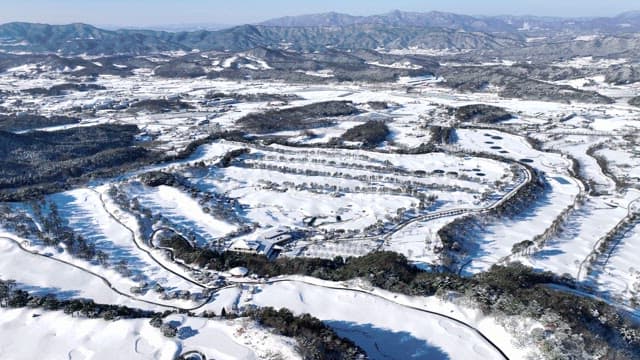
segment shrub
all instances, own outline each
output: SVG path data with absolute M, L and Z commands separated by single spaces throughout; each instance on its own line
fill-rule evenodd
M 341 136 L 341 140 L 345 141 L 360 142 L 366 147 L 374 147 L 386 140 L 386 139 L 390 133 L 389 129 L 383 121 L 371 120 L 363 124 L 358 125 L 349 129 Z

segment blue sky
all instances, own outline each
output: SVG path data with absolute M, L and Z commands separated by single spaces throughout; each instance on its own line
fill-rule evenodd
M 172 24 L 205 23 L 230 24 L 253 23 L 274 17 L 334 11 L 358 15 L 380 14 L 396 9 L 423 12 L 434 10 L 476 15 L 522 14 L 561 16 L 611 16 L 628 10 L 640 10 L 640 1 L 636 0 L 450 0 L 395 0 L 391 1 L 371 0 L 324 0 L 318 1 L 288 0 L 181 0 L 177 1 L 161 0 L 1 0 L 2 4 L 0 14 L 0 23 L 15 21 L 43 22 L 58 24 L 62 23 L 81 22 L 99 25 L 141 26 Z

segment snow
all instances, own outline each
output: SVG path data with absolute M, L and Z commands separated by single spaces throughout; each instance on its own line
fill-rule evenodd
M 165 270 L 146 254 L 138 249 L 133 240 L 133 234 L 119 222 L 114 219 L 102 204 L 100 194 L 107 189 L 100 188 L 96 191 L 85 188 L 75 190 L 50 196 L 50 200 L 56 203 L 61 217 L 68 222 L 76 232 L 80 234 L 89 242 L 95 244 L 97 249 L 101 250 L 109 256 L 108 264 L 106 268 L 102 266 L 82 260 L 67 253 L 58 253 L 54 252 L 53 256 L 72 263 L 100 274 L 108 279 L 120 291 L 132 295 L 130 289 L 143 281 L 150 284 L 157 283 L 169 290 L 190 290 L 196 293 L 199 289 L 192 284 Z M 173 302 L 163 300 L 152 290 L 143 295 L 135 295 L 137 297 L 168 305 Z M 114 270 L 121 261 L 125 261 L 131 274 L 127 277 Z M 103 201 L 107 198 L 103 193 Z
M 232 276 L 243 277 L 250 271 L 246 268 L 242 267 L 237 267 L 230 270 L 229 271 L 229 272 Z
M 34 71 L 38 68 L 38 64 L 24 64 L 26 65 L 22 65 L 6 69 L 5 73 L 28 73 Z
M 638 166 L 640 162 L 638 154 L 631 155 L 623 149 L 611 149 L 609 148 L 596 151 L 596 156 L 602 156 L 610 162 L 610 166 L 617 177 L 640 178 L 640 166 Z
M 233 67 L 235 65 L 241 68 L 247 68 L 253 70 L 266 70 L 271 69 L 268 63 L 264 60 L 257 57 L 245 54 L 241 54 L 239 55 L 235 55 L 224 59 L 220 65 L 221 69 Z M 239 60 L 247 61 L 251 63 L 238 62 Z
M 20 249 L 17 244 L 4 238 L 5 234 L 0 231 L 0 273 L 5 280 L 10 279 L 16 280 L 18 287 L 37 294 L 45 295 L 51 293 L 62 299 L 77 298 L 86 298 L 93 299 L 96 303 L 111 304 L 117 304 L 137 308 L 152 310 L 162 310 L 162 307 L 131 299 L 121 296 L 109 288 L 101 279 L 79 269 L 69 266 L 50 258 L 31 254 Z
M 131 195 L 137 196 L 143 206 L 150 208 L 155 212 L 159 212 L 181 228 L 190 229 L 194 230 L 210 243 L 214 243 L 217 238 L 221 237 L 230 232 L 236 230 L 236 227 L 222 220 L 216 218 L 204 212 L 201 205 L 187 194 L 173 187 L 162 185 L 155 188 L 147 187 L 140 185 L 134 185 L 130 187 Z
M 178 327 L 178 335 L 175 339 L 163 336 L 160 330 L 151 326 L 148 319 L 106 321 L 101 319 L 84 319 L 64 314 L 60 311 L 46 312 L 35 309 L 2 309 L 0 311 L 0 332 L 11 332 L 12 337 L 4 336 L 0 338 L 0 357 L 15 359 L 31 359 L 40 357 L 78 359 L 174 359 L 181 354 L 191 351 L 200 351 L 209 359 L 232 360 L 252 360 L 278 355 L 288 359 L 299 359 L 300 357 L 295 351 L 295 343 L 290 339 L 274 335 L 245 319 L 231 321 L 213 320 L 176 315 L 164 319 Z
M 494 130 L 474 129 L 457 129 L 456 134 L 458 138 L 457 145 L 464 149 L 468 150 L 491 153 L 495 155 L 501 156 L 515 160 L 529 159 L 535 168 L 551 169 L 567 167 L 567 160 L 558 154 L 538 151 L 532 148 L 530 144 L 522 137 L 499 131 Z
M 571 217 L 564 232 L 547 243 L 544 249 L 529 259 L 521 259 L 524 263 L 528 263 L 534 267 L 552 271 L 558 274 L 569 274 L 575 277 L 578 272 L 581 261 L 587 257 L 598 239 L 614 226 L 627 212 L 621 208 L 616 207 L 612 208 L 608 205 L 611 199 L 605 198 L 603 199 L 591 199 L 584 205 Z
M 423 268 L 438 263 L 436 232 L 455 217 L 426 220 L 420 217 L 448 209 L 482 209 L 517 185 L 509 163 L 463 155 L 468 150 L 526 162 L 544 174 L 549 186 L 544 196 L 527 211 L 512 218 L 496 220 L 470 241 L 478 246 L 469 254 L 473 261 L 465 269 L 467 274 L 486 270 L 489 265 L 517 260 L 538 269 L 577 277 L 581 271 L 580 281 L 613 303 L 624 303 L 637 296 L 640 276 L 634 257 L 640 250 L 640 231 L 635 223 L 618 238 L 610 253 L 598 256 L 593 272 L 585 273 L 583 266 L 602 237 L 627 215 L 640 193 L 616 185 L 609 174 L 632 184 L 640 175 L 636 144 L 639 110 L 625 103 L 640 90 L 640 85 L 606 85 L 603 74 L 555 82 L 615 97 L 615 104 L 573 104 L 500 98 L 492 87 L 481 93 L 459 93 L 438 85 L 445 79 L 430 77 L 407 77 L 389 84 L 287 84 L 282 82 L 197 79 L 158 79 L 148 70 L 136 70 L 132 77 L 100 76 L 95 83 L 108 88 L 99 95 L 75 92 L 59 97 L 28 99 L 17 112 L 35 106 L 42 115 L 62 114 L 72 107 L 95 106 L 111 100 L 157 98 L 180 93 L 195 109 L 177 113 L 135 115 L 124 111 L 98 110 L 95 117 L 70 126 L 87 126 L 102 123 L 133 123 L 154 140 L 155 149 L 174 155 L 193 140 L 204 138 L 215 130 L 237 130 L 236 121 L 246 114 L 272 108 L 264 102 L 206 106 L 198 103 L 208 91 L 255 93 L 294 94 L 305 98 L 289 102 L 288 107 L 330 100 L 349 100 L 368 113 L 339 119 L 334 125 L 313 129 L 313 138 L 300 131 L 286 131 L 274 135 L 288 136 L 301 147 L 259 146 L 220 140 L 201 146 L 187 159 L 148 167 L 45 198 L 58 204 L 64 222 L 111 257 L 105 266 L 73 257 L 64 250 L 41 246 L 35 239 L 25 239 L 3 232 L 44 257 L 21 250 L 15 242 L 0 239 L 0 272 L 4 278 L 15 278 L 22 288 L 41 293 L 52 292 L 61 297 L 92 298 L 98 302 L 161 310 L 171 306 L 196 307 L 202 303 L 164 299 L 152 291 L 137 296 L 129 290 L 141 281 L 161 284 L 169 291 L 202 291 L 193 273 L 170 261 L 163 251 L 150 248 L 134 216 L 115 204 L 106 193 L 111 184 L 120 187 L 155 214 L 162 214 L 177 231 L 193 230 L 201 246 L 217 241 L 245 224 L 255 230 L 224 243 L 262 241 L 273 228 L 310 231 L 314 236 L 283 245 L 281 256 L 360 256 L 379 249 L 400 252 Z M 411 298 L 369 289 L 367 294 L 320 287 L 330 284 L 308 278 L 263 285 L 229 287 L 214 295 L 214 301 L 201 307 L 218 312 L 224 307 L 228 311 L 252 304 L 291 307 L 296 313 L 310 312 L 380 357 L 396 353 L 406 358 L 430 354 L 432 358 L 497 358 L 491 348 L 476 334 L 436 315 L 405 307 L 409 305 L 450 315 L 476 326 L 513 359 L 525 357 L 496 319 L 484 317 L 477 311 L 434 298 Z M 96 322 L 46 313 L 41 317 L 43 332 L 34 334 L 34 341 L 45 351 L 72 358 L 111 353 L 117 358 L 174 357 L 181 349 L 198 348 L 213 358 L 266 358 L 269 348 L 289 349 L 251 324 L 176 317 L 176 321 L 199 332 L 188 339 L 172 340 L 157 336 L 158 331 L 139 321 Z M 430 125 L 451 126 L 455 121 L 447 112 L 448 107 L 482 103 L 503 107 L 517 116 L 490 129 L 467 128 L 456 130 L 457 142 L 444 147 L 448 152 L 411 155 L 384 153 L 415 148 L 431 141 Z M 150 170 L 176 171 L 186 176 L 198 189 L 237 200 L 237 219 L 227 221 L 203 211 L 199 202 L 183 189 L 164 186 L 152 188 L 141 185 L 136 176 Z M 601 196 L 586 195 L 586 201 L 569 214 L 560 231 L 529 256 L 511 256 L 512 244 L 541 234 L 584 189 L 570 173 L 571 161 L 561 153 L 570 155 L 580 163 L 580 173 Z M 374 151 L 313 148 L 370 119 L 384 119 L 392 135 Z M 49 87 L 60 82 L 61 72 L 35 73 L 39 65 L 29 64 L 0 73 L 0 89 L 13 91 L 34 87 Z M 268 61 L 245 54 L 221 56 L 211 71 L 237 66 L 258 70 L 270 69 Z M 428 209 L 416 210 L 417 198 L 404 192 L 388 193 L 383 188 L 399 188 L 403 181 L 412 181 L 424 193 L 438 198 Z M 596 70 L 627 63 L 627 59 L 596 59 L 584 56 L 555 64 Z M 29 311 L 5 311 L 0 318 L 20 333 L 29 335 L 22 322 L 32 321 Z M 228 151 L 247 147 L 251 152 L 227 169 L 214 166 Z M 457 51 L 412 48 L 392 51 L 397 54 L 451 54 Z M 112 325 L 126 337 L 121 348 L 100 347 L 116 338 Z M 609 160 L 606 173 L 587 151 L 594 146 L 603 146 L 594 155 Z M 116 262 L 127 259 L 133 274 L 125 276 L 114 270 Z M 64 325 L 71 334 L 68 340 L 45 331 Z M 377 67 L 416 68 L 409 61 L 392 64 L 369 63 Z M 366 105 L 369 101 L 385 101 L 391 107 L 377 111 Z M 331 70 L 305 71 L 315 77 L 333 77 Z M 545 151 L 536 150 L 525 139 L 525 135 L 540 141 Z M 509 61 L 498 59 L 474 66 L 511 65 Z M 208 170 L 184 170 L 202 160 Z M 76 326 L 92 336 L 87 338 L 73 332 Z M 35 348 L 18 349 L 29 359 Z M 18 346 L 0 342 L 0 352 Z M 526 333 L 528 320 L 517 319 Z M 575 41 L 592 41 L 594 37 L 581 36 Z M 28 79 L 13 76 L 13 72 L 28 74 Z M 292 352 L 283 352 L 283 358 L 296 358 Z M 317 217 L 314 226 L 307 224 L 311 217 Z M 20 99 L 11 94 L 6 103 Z M 110 289 L 98 275 L 113 284 Z M 362 290 L 367 286 L 346 284 Z M 45 128 L 55 131 L 69 126 Z M 385 172 L 388 167 L 403 171 Z
M 417 155 L 377 154 L 375 159 L 371 158 L 366 151 L 352 150 L 304 150 L 275 145 L 268 148 L 252 149 L 250 159 L 243 160 L 245 164 L 255 164 L 256 168 L 242 166 L 217 169 L 205 176 L 192 178 L 202 190 L 226 194 L 238 200 L 246 212 L 245 216 L 264 227 L 305 227 L 304 221 L 316 217 L 315 228 L 323 231 L 344 230 L 357 232 L 380 221 L 389 222 L 388 215 L 396 213 L 399 208 L 414 209 L 419 200 L 406 194 L 388 194 L 374 190 L 386 186 L 397 189 L 400 181 L 414 181 L 428 188 L 427 193 L 437 195 L 439 210 L 468 206 L 473 201 L 475 206 L 480 206 L 479 201 L 474 200 L 481 192 L 488 191 L 495 180 L 506 180 L 510 173 L 506 165 L 493 160 L 457 157 L 441 153 L 433 153 Z M 362 255 L 375 249 L 376 243 L 367 242 L 338 244 L 322 243 L 304 243 L 305 251 L 299 250 L 306 256 L 333 257 L 337 255 Z M 367 166 L 394 166 L 409 172 L 422 171 L 427 175 L 385 174 L 381 179 L 371 178 Z M 340 191 L 309 191 L 310 183 L 321 187 L 334 186 L 338 188 L 364 189 L 373 186 L 373 191 L 364 192 Z M 265 165 L 276 167 L 285 164 L 299 173 L 292 173 L 260 168 Z M 466 178 L 448 175 L 432 174 L 434 170 L 461 172 Z M 428 189 L 438 183 L 458 187 L 458 191 L 435 188 Z M 255 240 L 258 233 L 240 237 L 246 240 Z M 485 177 L 476 177 L 472 169 L 480 169 Z M 322 174 L 306 175 L 306 171 L 316 171 Z M 213 151 L 215 142 L 206 151 Z M 341 178 L 347 173 L 350 178 Z M 302 243 L 296 248 L 304 247 Z
M 600 37 L 597 35 L 583 35 L 575 38 L 574 41 L 592 41 L 597 39 Z
M 590 57 L 577 57 L 570 60 L 554 64 L 558 66 L 584 68 L 589 67 L 602 68 L 606 68 L 613 65 L 618 65 L 626 63 L 628 60 L 623 58 L 613 59 L 595 59 L 589 56 Z M 584 36 L 580 36 L 575 39 L 575 41 L 592 41 L 597 39 L 599 37 L 596 35 L 588 35 Z
M 402 62 L 396 62 L 391 64 L 387 64 L 378 62 L 367 62 L 367 64 L 374 65 L 374 66 L 390 68 L 399 69 L 404 69 L 415 70 L 420 69 L 423 67 L 422 66 L 414 64 L 409 61 L 406 61 Z
M 593 182 L 594 190 L 610 193 L 615 190 L 615 184 L 612 179 L 604 174 L 600 166 L 595 158 L 586 154 L 589 148 L 607 141 L 601 138 L 594 141 L 585 141 L 584 137 L 578 136 L 566 135 L 555 141 L 549 141 L 549 147 L 569 154 L 580 163 L 581 175 Z
M 99 319 L 93 320 L 80 320 L 64 314 L 60 311 L 52 312 L 44 312 L 32 309 L 0 309 L 0 331 L 4 332 L 11 331 L 12 337 L 3 336 L 0 340 L 0 357 L 6 358 L 23 359 L 35 358 L 43 356 L 55 356 L 59 358 L 80 359 L 92 358 L 97 359 L 110 359 L 117 358 L 140 359 L 150 358 L 165 359 L 172 359 L 179 353 L 179 346 L 174 342 L 165 340 L 160 332 L 149 325 L 146 320 L 125 320 L 114 322 L 110 322 Z M 28 339 L 29 345 L 15 339 Z M 39 313 L 37 317 L 32 316 Z
M 527 37 L 526 40 L 527 43 L 530 43 L 542 41 L 548 38 L 546 37 Z
M 479 239 L 470 239 L 469 241 L 477 245 L 477 253 L 473 254 L 471 262 L 465 269 L 465 273 L 475 273 L 488 270 L 491 265 L 498 263 L 511 254 L 512 245 L 525 240 L 530 240 L 543 233 L 562 212 L 566 208 L 573 203 L 574 198 L 579 192 L 579 187 L 570 180 L 563 183 L 549 178 L 550 189 L 546 190 L 546 195 L 536 203 L 532 205 L 531 209 L 519 215 L 514 219 L 505 219 L 499 222 L 485 227 Z
M 333 70 L 328 69 L 330 70 L 309 71 L 305 71 L 299 70 L 297 71 L 300 72 L 310 76 L 313 76 L 321 78 L 330 78 L 334 77 Z
M 444 302 L 436 298 L 408 297 L 379 290 L 371 291 L 368 287 L 349 282 L 348 286 L 356 291 L 345 288 L 346 284 L 329 282 L 306 277 L 294 277 L 292 281 L 277 282 L 266 285 L 260 285 L 248 302 L 260 306 L 285 307 L 298 314 L 307 313 L 322 320 L 340 334 L 355 341 L 364 348 L 373 359 L 384 358 L 390 355 L 394 358 L 467 359 L 502 359 L 502 356 L 474 331 L 437 313 L 444 314 L 471 324 L 475 324 L 487 336 L 502 347 L 512 359 L 523 358 L 524 352 L 511 343 L 512 338 L 491 319 L 481 316 L 478 311 L 456 305 L 450 302 Z
M 451 221 L 451 217 L 427 221 L 417 221 L 405 227 L 386 240 L 382 250 L 391 251 L 403 254 L 410 260 L 419 264 L 431 264 L 438 263 L 438 253 L 434 251 L 434 247 L 441 244 L 437 240 L 437 230 Z
M 637 255 L 640 254 L 640 227 L 636 221 L 635 225 L 620 236 L 619 242 L 616 247 L 612 249 L 611 253 L 607 255 L 607 260 L 601 272 L 596 275 L 594 281 L 599 289 L 603 291 L 611 291 L 619 297 L 625 300 L 632 296 L 637 296 L 640 292 L 640 269 L 638 266 Z M 638 198 L 634 201 L 637 205 Z
M 461 54 L 471 51 L 465 49 L 461 50 L 446 48 L 447 49 L 424 48 L 414 47 L 410 47 L 405 49 L 393 49 L 388 51 L 389 54 L 398 55 L 411 55 L 413 54 L 431 56 L 443 56 Z
M 272 69 L 272 67 L 264 60 L 260 58 L 253 56 L 248 55 L 244 55 L 244 58 L 251 61 L 256 63 L 252 69 L 257 70 L 265 70 Z

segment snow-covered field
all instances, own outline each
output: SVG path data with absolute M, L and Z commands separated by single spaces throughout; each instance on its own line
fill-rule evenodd
M 552 271 L 559 274 L 569 274 L 573 277 L 577 277 L 582 261 L 588 257 L 600 237 L 604 235 L 627 215 L 627 206 L 633 197 L 628 196 L 620 198 L 613 197 L 590 199 L 573 213 L 565 224 L 562 232 L 550 240 L 543 249 L 525 262 L 529 261 L 532 266 Z
M 637 145 L 640 111 L 625 102 L 638 91 L 637 85 L 610 85 L 601 75 L 557 83 L 616 97 L 611 105 L 501 99 L 492 88 L 480 93 L 458 93 L 438 85 L 443 78 L 406 78 L 390 84 L 289 84 L 281 82 L 158 78 L 148 69 L 129 77 L 101 76 L 95 82 L 108 90 L 35 98 L 15 107 L 37 105 L 39 114 L 50 115 L 111 102 L 180 96 L 192 108 L 162 113 L 101 110 L 77 124 L 44 128 L 49 131 L 106 123 L 137 124 L 141 139 L 154 139 L 150 146 L 171 155 L 177 153 L 193 141 L 222 130 L 239 130 L 237 120 L 250 113 L 333 100 L 352 101 L 361 114 L 333 119 L 333 124 L 304 131 L 285 131 L 269 134 L 288 138 L 291 146 L 269 144 L 264 134 L 247 134 L 257 140 L 212 140 L 184 159 L 155 165 L 108 179 L 96 179 L 82 187 L 44 197 L 57 207 L 63 223 L 107 256 L 105 263 L 80 259 L 62 246 L 46 246 L 34 237 L 23 238 L 8 230 L 0 230 L 0 277 L 17 280 L 17 287 L 41 295 L 52 293 L 61 298 L 90 298 L 97 302 L 159 311 L 175 308 L 234 312 L 250 306 L 285 307 L 298 314 L 310 313 L 365 349 L 372 359 L 503 359 L 495 345 L 511 359 L 525 359 L 522 336 L 538 324 L 522 321 L 522 334 L 508 333 L 496 320 L 461 304 L 436 298 L 408 297 L 369 288 L 362 283 L 330 283 L 311 278 L 281 278 L 267 285 L 251 279 L 230 279 L 239 284 L 216 291 L 197 278 L 204 272 L 172 261 L 165 251 L 155 248 L 147 232 L 166 226 L 188 237 L 201 247 L 261 241 L 278 256 L 326 258 L 360 256 L 379 250 L 397 251 L 424 269 L 443 261 L 437 231 L 463 213 L 479 213 L 504 198 L 525 180 L 515 161 L 532 167 L 548 183 L 544 194 L 515 217 L 493 219 L 474 236 L 463 275 L 485 271 L 492 265 L 514 261 L 574 278 L 608 300 L 626 305 L 640 294 L 640 270 L 635 260 L 640 249 L 640 229 L 637 221 L 615 237 L 604 253 L 597 251 L 603 237 L 638 207 L 640 170 Z M 171 359 L 187 351 L 199 350 L 210 359 L 298 359 L 293 340 L 274 335 L 246 320 L 221 321 L 183 315 L 168 316 L 182 331 L 176 339 L 167 339 L 146 320 L 90 320 L 38 309 L 0 309 L 0 333 L 11 333 L 0 340 L 0 358 L 110 358 Z M 391 134 L 374 149 L 332 148 L 331 140 L 372 119 L 384 121 Z M 515 117 L 499 124 L 459 124 L 452 114 L 455 107 L 479 103 L 501 106 Z M 301 97 L 281 104 L 262 101 L 207 105 L 204 99 L 209 90 L 226 93 L 295 95 Z M 62 79 L 40 75 L 28 79 L 4 73 L 0 75 L 0 91 L 54 86 Z M 568 206 L 578 203 L 550 237 L 531 253 L 512 255 L 512 245 L 529 240 L 546 231 Z M 180 175 L 192 186 L 144 186 L 138 175 L 155 169 Z M 215 65 L 214 71 L 237 67 L 258 71 L 271 68 L 268 61 L 241 53 Z M 578 58 L 557 65 L 601 69 L 626 61 Z M 449 142 L 435 144 L 433 125 L 456 128 Z M 109 195 L 112 186 L 137 206 L 124 207 Z M 229 151 L 248 149 L 224 167 L 218 163 Z M 400 69 L 418 69 L 410 63 L 371 63 L 376 66 Z M 36 201 L 10 205 L 32 215 Z M 329 79 L 335 74 L 320 69 L 306 74 Z M 292 236 L 283 241 L 270 238 L 274 233 Z M 437 151 L 411 151 L 432 144 Z M 214 295 L 185 299 L 212 289 Z M 32 73 L 34 69 L 27 66 L 10 71 Z M 386 108 L 374 108 L 373 101 L 388 103 Z M 18 338 L 31 339 L 33 346 L 25 346 Z M 481 331 L 495 346 L 473 329 Z
M 0 273 L 3 279 L 11 279 L 16 280 L 18 288 L 22 288 L 28 291 L 41 295 L 52 293 L 63 299 L 78 298 L 93 299 L 96 303 L 117 304 L 137 308 L 153 310 L 162 310 L 162 307 L 122 296 L 112 291 L 109 286 L 100 279 L 79 269 L 67 265 L 50 258 L 30 254 L 20 249 L 16 243 L 3 237 L 0 232 Z
M 101 199 L 100 190 L 83 188 L 53 195 L 49 198 L 58 206 L 60 215 L 76 232 L 95 245 L 97 249 L 107 254 L 108 258 L 106 266 L 100 265 L 79 259 L 66 252 L 53 252 L 50 256 L 61 259 L 90 270 L 103 276 L 119 291 L 132 295 L 131 288 L 145 283 L 149 286 L 160 285 L 168 291 L 185 290 L 196 292 L 199 288 L 166 270 L 145 253 L 138 248 L 133 240 L 133 233 L 110 214 L 103 205 L 104 195 Z M 163 300 L 157 292 L 147 291 L 141 298 L 162 304 L 171 305 L 171 301 Z M 179 301 L 184 304 L 194 306 L 194 304 L 186 301 Z M 120 270 L 123 263 L 126 272 Z
M 3 308 L 0 312 L 0 332 L 10 332 L 12 336 L 3 336 L 0 340 L 0 357 L 8 359 L 61 358 L 75 360 L 84 359 L 174 359 L 181 354 L 197 350 L 208 359 L 249 360 L 278 357 L 292 359 L 300 359 L 295 350 L 295 343 L 290 339 L 275 335 L 247 320 L 212 320 L 181 315 L 172 315 L 163 320 L 178 326 L 178 336 L 174 338 L 164 337 L 160 330 L 151 326 L 148 319 L 105 321 L 101 319 L 85 319 L 65 314 L 60 311 L 49 312 L 32 309 L 12 309 L 8 310 Z M 27 343 L 15 339 L 24 339 Z
M 512 219 L 506 219 L 498 223 L 492 224 L 484 228 L 482 234 L 477 240 L 477 254 L 473 255 L 469 266 L 464 269 L 471 274 L 487 270 L 491 265 L 502 262 L 504 258 L 510 255 L 513 245 L 522 241 L 532 239 L 537 235 L 542 234 L 552 223 L 555 218 L 560 215 L 565 208 L 571 205 L 579 190 L 573 183 L 564 184 L 551 179 L 546 193 L 536 204 L 532 204 L 532 210 L 525 212 Z
M 619 243 L 611 252 L 606 254 L 606 263 L 600 273 L 594 275 L 594 281 L 599 289 L 606 291 L 611 291 L 623 301 L 631 297 L 637 297 L 640 292 L 640 268 L 637 261 L 637 254 L 640 253 L 640 226 L 637 224 L 627 232 L 620 235 Z
M 205 213 L 200 205 L 192 198 L 187 194 L 169 186 L 160 186 L 156 188 L 145 188 L 141 186 L 129 188 L 131 195 L 137 197 L 141 202 L 145 206 L 155 213 L 159 213 L 170 220 L 181 229 L 189 229 L 201 235 L 200 238 L 208 242 L 212 243 L 218 238 L 230 232 L 234 231 L 236 227 L 209 214 Z
M 265 285 L 245 286 L 241 289 L 224 290 L 210 306 L 215 310 L 226 308 L 240 308 L 252 305 L 288 308 L 296 313 L 308 313 L 322 320 L 342 335 L 361 345 L 372 359 L 392 358 L 397 359 L 419 358 L 438 359 L 503 359 L 491 343 L 481 337 L 472 329 L 456 321 L 460 320 L 479 329 L 510 358 L 517 359 L 524 358 L 527 352 L 518 347 L 513 336 L 509 335 L 493 319 L 483 316 L 476 310 L 435 298 L 413 298 L 373 289 L 356 282 L 347 284 L 329 282 L 300 276 L 291 280 Z
M 506 165 L 489 159 L 456 157 L 440 153 L 417 155 L 403 155 L 381 154 L 374 160 L 363 151 L 306 151 L 275 147 L 276 152 L 260 149 L 252 150 L 252 157 L 241 165 L 218 170 L 196 180 L 201 188 L 226 194 L 247 207 L 247 217 L 265 226 L 302 226 L 305 219 L 316 217 L 318 228 L 326 229 L 361 230 L 381 220 L 386 222 L 385 217 L 400 208 L 409 209 L 417 207 L 419 200 L 402 188 L 409 182 L 427 195 L 437 196 L 438 210 L 457 207 L 471 203 L 479 207 L 477 198 L 480 193 L 490 191 L 492 182 L 509 180 L 511 172 Z

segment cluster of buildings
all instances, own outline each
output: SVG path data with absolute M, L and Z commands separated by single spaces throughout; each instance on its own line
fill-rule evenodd
M 231 244 L 228 249 L 230 251 L 252 254 L 257 254 L 264 255 L 270 258 L 277 256 L 278 253 L 283 250 L 282 246 L 293 240 L 292 234 L 290 229 L 285 227 L 277 227 L 275 228 L 271 228 L 265 231 L 259 236 L 253 239 L 239 239 Z

